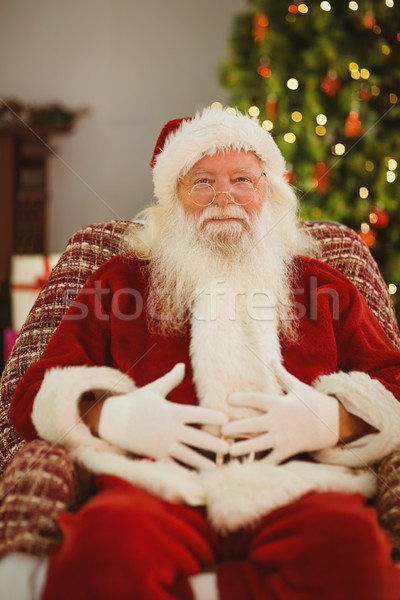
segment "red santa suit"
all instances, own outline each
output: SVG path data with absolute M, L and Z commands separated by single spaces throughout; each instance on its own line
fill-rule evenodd
M 298 316 L 297 341 L 278 344 L 274 322 L 260 319 L 247 342 L 239 337 L 244 329 L 231 326 L 221 313 L 212 325 L 205 315 L 204 297 L 199 301 L 197 319 L 184 335 L 164 337 L 149 327 L 147 264 L 122 254 L 105 264 L 92 276 L 66 314 L 40 360 L 29 369 L 18 386 L 10 410 L 11 423 L 26 440 L 39 436 L 65 446 L 75 459 L 95 474 L 102 474 L 97 483 L 100 492 L 75 515 L 64 515 L 60 522 L 66 539 L 54 555 L 44 598 L 93 597 L 93 580 L 86 589 L 84 580 L 97 579 L 95 598 L 128 598 L 131 592 L 121 571 L 112 576 L 107 568 L 112 557 L 136 583 L 134 598 L 192 598 L 186 577 L 216 564 L 221 598 L 352 598 L 395 598 L 400 580 L 389 558 L 390 548 L 372 510 L 363 508 L 360 493 L 369 497 L 375 492 L 375 476 L 369 466 L 400 445 L 400 358 L 354 286 L 338 272 L 317 260 L 299 257 L 293 289 Z M 112 395 L 126 393 L 157 379 L 181 361 L 187 366 L 184 381 L 169 394 L 168 399 L 179 403 L 208 405 L 223 410 L 224 397 L 218 386 L 227 393 L 244 385 L 246 370 L 250 369 L 249 386 L 268 393 L 268 369 L 251 370 L 254 347 L 265 361 L 280 358 L 289 372 L 327 395 L 335 395 L 347 410 L 374 426 L 377 431 L 357 440 L 276 465 L 233 461 L 216 469 L 194 472 L 180 466 L 127 455 L 124 451 L 93 435 L 79 417 L 78 405 L 83 393 L 98 389 Z M 332 580 L 326 569 L 334 561 L 352 566 Z M 319 562 L 321 536 L 325 541 L 324 558 L 319 565 L 302 564 L 301 555 Z M 187 491 L 191 480 L 202 490 L 202 498 L 194 498 Z M 358 536 L 357 557 L 348 538 Z M 228 346 L 242 349 L 226 356 Z M 92 554 L 98 555 L 98 571 Z M 370 573 L 364 566 L 371 560 Z M 375 577 L 378 563 L 381 575 Z

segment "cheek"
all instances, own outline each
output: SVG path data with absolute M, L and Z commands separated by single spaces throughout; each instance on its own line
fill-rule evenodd
M 195 215 L 197 215 L 201 213 L 205 208 L 206 207 L 201 207 L 193 203 L 190 199 L 191 198 L 186 198 L 179 194 L 179 198 L 183 209 L 186 214 Z
M 263 201 L 262 200 L 257 198 L 254 201 L 243 207 L 244 208 L 248 215 L 259 215 L 261 211 L 263 205 Z

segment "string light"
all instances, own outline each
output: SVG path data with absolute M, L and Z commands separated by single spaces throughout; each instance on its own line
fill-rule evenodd
M 291 117 L 294 122 L 301 122 L 303 118 L 303 117 L 302 113 L 298 111 L 294 111 L 293 113 L 292 111 Z
M 304 14 L 308 13 L 308 6 L 305 4 L 303 3 L 298 6 L 298 10 L 299 12 Z
M 321 9 L 327 12 L 329 12 L 331 10 L 331 6 L 329 2 L 327 1 L 322 1 L 320 5 Z
M 376 224 L 378 221 L 378 216 L 375 212 L 371 212 L 369 215 L 369 220 L 372 225 Z
M 227 107 L 225 110 L 225 112 L 236 115 L 237 113 L 236 109 L 233 107 Z
M 316 134 L 320 136 L 324 136 L 326 133 L 326 129 L 325 127 L 321 125 L 317 125 L 315 129 Z
M 286 142 L 291 144 L 295 142 L 296 141 L 296 137 L 294 133 L 291 132 L 284 134 L 283 138 Z
M 389 158 L 387 164 L 388 168 L 390 171 L 394 171 L 397 167 L 398 165 L 396 160 L 391 158 Z
M 388 171 L 386 175 L 387 182 L 389 183 L 393 183 L 396 179 L 396 174 L 392 171 Z
M 349 9 L 353 11 L 357 11 L 358 9 L 358 3 L 354 1 L 350 1 L 352 2 L 349 2 Z
M 313 207 L 312 210 L 312 217 L 315 219 L 317 219 L 321 217 L 322 215 L 322 210 L 318 207 Z
M 395 104 L 397 103 L 398 99 L 397 95 L 393 93 L 392 92 L 389 96 L 390 103 Z
M 388 291 L 390 295 L 393 295 L 397 293 L 397 287 L 394 283 L 390 283 L 388 286 Z
M 337 156 L 341 156 L 345 153 L 346 149 L 344 145 L 341 143 L 339 143 L 332 147 L 332 153 Z
M 373 162 L 371 161 L 366 161 L 365 164 L 365 170 L 368 172 L 372 172 L 374 170 L 375 166 Z
M 380 88 L 376 85 L 372 85 L 371 88 L 371 92 L 373 96 L 379 96 L 380 92 Z
M 216 101 L 212 103 L 211 106 L 214 107 L 218 108 L 222 108 L 223 105 L 220 102 Z
M 253 117 L 258 117 L 260 113 L 260 109 L 256 106 L 251 106 L 248 110 L 249 115 Z
M 326 115 L 322 114 L 318 114 L 316 118 L 316 121 L 318 125 L 326 125 L 327 121 L 327 119 Z
M 264 120 L 262 123 L 262 128 L 267 131 L 271 131 L 273 128 L 273 122 L 270 120 Z
M 368 79 L 370 77 L 370 73 L 368 69 L 364 68 L 362 68 L 360 72 L 361 77 L 364 79 Z
M 360 198 L 364 199 L 368 198 L 369 194 L 369 190 L 365 187 L 361 187 L 359 190 L 359 194 Z
M 392 0 L 385 0 L 386 7 L 387 6 L 391 8 L 394 6 L 394 1 Z
M 370 231 L 370 227 L 369 224 L 364 222 L 365 223 L 361 223 L 360 229 L 362 233 L 366 234 L 367 233 Z
M 352 70 L 351 71 L 351 77 L 356 80 L 360 79 L 361 76 L 360 71 L 354 69 Z
M 381 47 L 382 53 L 382 54 L 387 55 L 389 55 L 391 51 L 390 47 L 386 44 L 382 44 L 382 49 Z
M 294 78 L 290 78 L 287 82 L 287 87 L 292 90 L 296 90 L 299 86 L 299 84 L 298 80 Z

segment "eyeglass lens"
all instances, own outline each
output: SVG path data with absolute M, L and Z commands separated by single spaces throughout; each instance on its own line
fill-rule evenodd
M 191 190 L 190 195 L 191 198 L 194 203 L 201 206 L 206 206 L 212 203 L 218 194 L 226 194 L 233 203 L 240 205 L 244 205 L 249 203 L 254 199 L 255 193 L 255 189 L 252 183 L 248 182 L 237 182 L 226 192 L 217 192 L 211 184 L 203 183 L 195 184 Z

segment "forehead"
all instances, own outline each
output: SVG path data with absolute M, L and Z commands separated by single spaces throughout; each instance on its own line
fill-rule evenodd
M 187 175 L 204 171 L 209 171 L 216 172 L 224 170 L 248 170 L 257 172 L 260 169 L 261 163 L 260 159 L 252 151 L 238 150 L 231 150 L 227 151 L 219 151 L 211 156 L 207 155 L 203 157 L 193 165 L 193 167 L 188 171 Z

